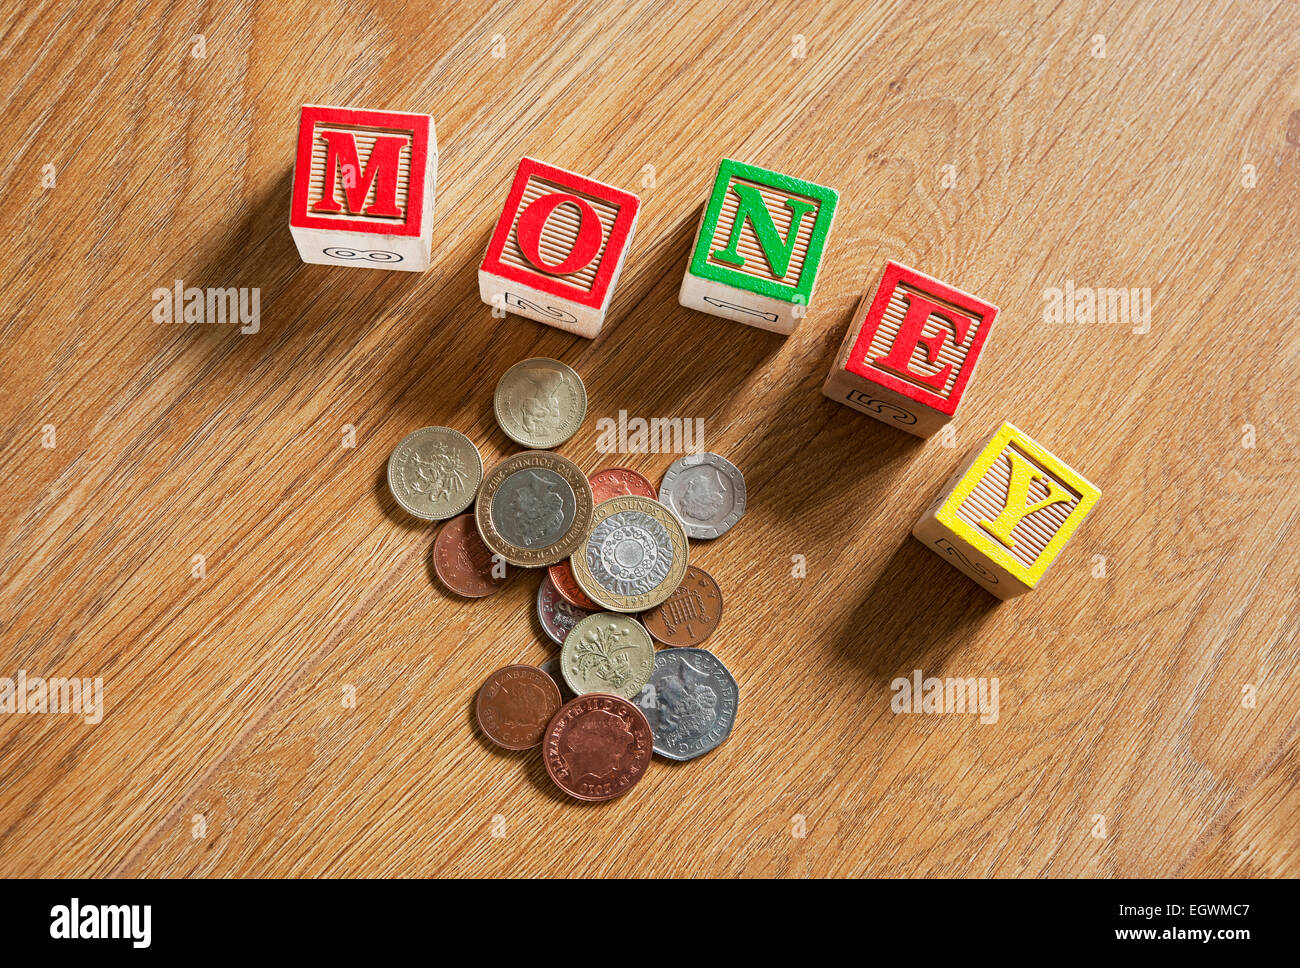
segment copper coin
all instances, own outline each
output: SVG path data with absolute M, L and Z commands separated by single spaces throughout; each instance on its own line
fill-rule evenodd
M 661 604 L 641 614 L 640 618 L 647 629 L 659 642 L 671 646 L 693 646 L 703 641 L 720 623 L 723 601 L 719 586 L 711 576 L 700 568 L 690 565 L 676 590 Z
M 477 693 L 475 708 L 477 721 L 484 734 L 495 743 L 508 749 L 517 750 L 532 748 L 541 743 L 549 723 L 561 707 L 561 694 L 554 681 L 542 670 L 532 666 L 517 664 L 504 667 L 491 674 Z
M 606 468 L 589 475 L 588 479 L 593 491 L 595 504 L 615 497 L 629 495 L 637 495 L 657 499 L 657 491 L 645 477 L 637 472 L 626 468 Z
M 560 597 L 571 605 L 588 612 L 600 611 L 604 609 L 589 597 L 578 584 L 575 578 L 569 560 L 548 567 L 548 575 Z
M 476 598 L 487 596 L 498 590 L 512 574 L 513 568 L 503 560 L 494 561 L 494 556 L 484 543 L 477 530 L 473 514 L 462 514 L 444 524 L 436 539 L 433 550 L 434 568 L 441 582 L 451 591 L 462 596 Z M 494 567 L 500 578 L 494 577 Z
M 612 799 L 628 791 L 644 774 L 653 754 L 653 737 L 646 717 L 634 704 L 618 696 L 594 693 L 578 697 L 561 708 L 547 727 L 543 744 L 543 759 L 548 773 L 554 782 L 569 795 L 584 801 L 602 801 Z

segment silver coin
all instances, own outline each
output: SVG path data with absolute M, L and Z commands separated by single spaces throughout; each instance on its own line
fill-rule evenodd
M 558 446 L 576 433 L 586 415 L 587 398 L 584 384 L 577 372 L 562 362 L 548 358 L 532 358 L 514 365 L 500 378 L 494 394 L 494 410 L 497 421 L 503 432 L 515 442 L 531 449 L 546 449 Z
M 506 541 L 524 548 L 532 549 L 550 547 L 564 537 L 573 523 L 576 510 L 576 496 L 568 483 L 559 473 L 544 467 L 532 467 L 519 470 L 504 479 L 492 497 L 491 512 L 493 525 Z
M 684 647 L 660 650 L 656 654 L 651 680 L 633 701 L 645 715 L 652 729 L 655 752 L 669 759 L 685 761 L 707 753 L 721 745 L 730 735 L 738 713 L 739 686 L 719 658 L 704 649 Z
M 684 456 L 670 465 L 660 485 L 659 500 L 677 514 L 690 538 L 709 539 L 719 537 L 731 528 L 745 512 L 747 501 L 746 486 L 740 470 L 728 460 L 714 453 L 701 453 Z
M 577 697 L 565 682 L 561 670 L 559 657 L 552 657 L 538 667 L 555 681 L 560 691 L 563 703 L 567 703 Z
M 560 596 L 548 574 L 543 574 L 539 587 L 537 598 L 537 612 L 541 624 L 548 637 L 558 644 L 562 646 L 568 633 L 578 621 L 593 613 L 570 604 Z
M 442 520 L 458 515 L 473 503 L 483 476 L 483 465 L 476 447 L 464 434 L 448 427 L 427 427 L 415 431 L 404 438 L 393 451 L 388 462 L 387 474 L 390 490 L 401 507 L 412 515 L 427 520 Z

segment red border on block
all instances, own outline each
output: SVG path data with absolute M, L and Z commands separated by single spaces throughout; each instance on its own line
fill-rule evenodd
M 298 227 L 399 236 L 419 237 L 422 233 L 423 200 L 429 153 L 430 115 L 311 105 L 302 106 L 296 161 L 290 225 Z M 365 126 L 411 134 L 411 171 L 405 221 L 380 222 L 340 217 L 330 218 L 308 214 L 308 194 L 314 134 L 319 123 Z
M 847 371 L 897 392 L 918 403 L 950 416 L 954 414 L 978 359 L 980 352 L 999 310 L 997 306 L 890 259 L 886 265 L 881 282 L 864 319 L 845 366 Z M 900 282 L 906 283 L 925 293 L 954 305 L 981 319 L 949 395 L 945 397 L 870 364 L 865 359 L 893 293 Z
M 505 204 L 481 265 L 481 270 L 560 298 L 598 309 L 603 306 L 619 260 L 628 241 L 639 206 L 639 196 L 525 156 L 520 163 Z M 529 177 L 538 177 L 617 206 L 618 210 L 590 291 L 562 282 L 544 273 L 523 270 L 503 262 L 501 257 L 518 215 L 518 211 Z

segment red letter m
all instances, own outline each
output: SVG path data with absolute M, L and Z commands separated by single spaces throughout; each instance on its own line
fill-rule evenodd
M 378 136 L 372 147 L 364 174 L 359 179 L 360 166 L 355 138 L 351 132 L 319 131 L 327 147 L 322 198 L 311 207 L 314 212 L 342 213 L 342 207 L 336 198 L 336 183 L 339 166 L 344 168 L 344 190 L 349 213 L 380 217 L 404 217 L 396 198 L 401 151 L 409 139 L 402 136 Z M 374 203 L 364 208 L 373 184 L 375 188 Z

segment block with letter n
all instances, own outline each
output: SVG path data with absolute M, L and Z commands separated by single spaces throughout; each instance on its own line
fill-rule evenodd
M 424 271 L 430 264 L 438 146 L 433 119 L 430 115 L 312 105 L 304 105 L 301 114 L 289 227 L 304 263 L 415 271 Z
M 678 297 L 682 306 L 775 332 L 789 334 L 809 308 L 838 200 L 836 190 L 726 158 L 721 163 L 701 220 Z
M 480 296 L 497 314 L 514 313 L 592 339 L 600 332 L 634 235 L 640 203 L 637 195 L 572 172 L 525 157 L 520 163 L 479 272 Z
M 1000 598 L 1007 599 L 1033 590 L 1101 496 L 1099 488 L 1010 423 L 1005 423 L 947 483 L 913 529 L 913 535 L 954 566 Z
M 970 381 L 999 309 L 995 305 L 901 264 L 889 260 L 875 294 L 866 294 L 860 301 L 822 390 L 826 396 L 916 436 L 929 437 L 952 419 Z

